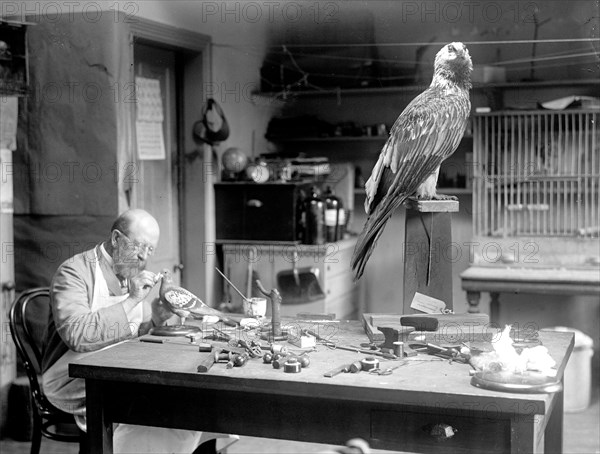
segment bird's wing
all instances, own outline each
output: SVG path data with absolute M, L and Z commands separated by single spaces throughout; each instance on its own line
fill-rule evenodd
M 389 214 L 406 199 L 398 196 L 404 194 L 409 197 L 441 163 L 445 159 L 455 151 L 464 133 L 470 109 L 469 95 L 446 93 L 434 88 L 429 88 L 414 99 L 399 116 L 390 131 L 390 135 L 366 184 L 366 194 L 365 209 L 370 216 L 378 207 Z
M 164 293 L 164 297 L 169 304 L 175 309 L 181 309 L 188 310 L 194 306 L 196 300 L 199 300 L 192 293 L 182 288 L 171 288 Z

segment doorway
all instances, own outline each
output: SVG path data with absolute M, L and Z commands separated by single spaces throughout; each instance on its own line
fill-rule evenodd
M 131 78 L 142 77 L 158 81 L 163 113 L 162 129 L 166 159 L 150 160 L 137 160 L 137 153 L 133 153 L 140 181 L 133 185 L 130 196 L 131 206 L 146 209 L 155 215 L 161 228 L 160 243 L 149 269 L 158 273 L 163 267 L 173 271 L 174 281 L 197 295 L 210 306 L 213 301 L 214 287 L 214 256 L 207 253 L 207 244 L 214 242 L 214 209 L 212 179 L 205 175 L 205 168 L 212 166 L 212 156 L 207 150 L 195 143 L 191 132 L 195 122 L 200 119 L 203 104 L 205 100 L 205 88 L 210 82 L 210 37 L 198 33 L 172 27 L 139 18 L 130 25 L 131 56 L 133 63 Z M 197 156 L 199 150 L 202 159 L 189 160 L 188 156 Z M 132 116 L 134 125 L 136 112 L 133 108 Z
M 163 155 L 143 160 L 138 152 L 135 168 L 136 182 L 132 187 L 131 206 L 144 209 L 154 215 L 160 226 L 160 242 L 151 261 L 152 271 L 156 272 L 167 268 L 173 275 L 174 281 L 179 283 L 179 272 L 182 266 L 180 257 L 179 212 L 179 198 L 180 176 L 178 170 L 180 165 L 178 156 L 180 147 L 178 142 L 177 125 L 178 104 L 182 102 L 181 95 L 178 91 L 177 82 L 176 51 L 157 47 L 149 44 L 134 43 L 134 74 L 137 90 L 144 81 L 153 83 L 154 93 L 158 98 L 153 111 L 155 116 L 162 115 L 162 121 L 147 122 L 152 127 L 161 129 L 161 135 L 157 134 L 154 138 L 162 138 Z M 139 92 L 136 98 L 136 111 L 133 115 L 138 119 L 143 105 L 140 101 Z M 135 142 L 138 148 L 145 138 L 136 136 Z M 157 149 L 159 144 L 148 144 Z

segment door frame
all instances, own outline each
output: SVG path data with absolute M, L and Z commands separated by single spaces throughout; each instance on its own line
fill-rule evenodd
M 181 272 L 181 284 L 210 304 L 214 301 L 214 291 L 216 255 L 210 251 L 214 248 L 215 240 L 214 191 L 213 186 L 215 175 L 207 170 L 213 167 L 213 156 L 209 147 L 204 146 L 200 149 L 202 157 L 199 164 L 190 163 L 186 158 L 187 150 L 196 150 L 199 146 L 194 143 L 191 131 L 193 125 L 199 118 L 202 106 L 205 100 L 205 89 L 212 81 L 212 69 L 211 40 L 210 36 L 160 23 L 139 17 L 127 18 L 122 16 L 129 24 L 129 61 L 133 62 L 134 43 L 141 43 L 172 50 L 176 52 L 178 106 L 177 111 L 177 174 L 179 233 L 179 254 L 183 268 Z M 188 168 L 193 165 L 200 166 L 201 178 L 189 178 L 194 169 Z M 130 72 L 130 82 L 134 83 L 134 73 L 133 68 Z

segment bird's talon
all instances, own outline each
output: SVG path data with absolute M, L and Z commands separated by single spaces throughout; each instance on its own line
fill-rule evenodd
M 437 194 L 432 197 L 432 200 L 458 200 L 457 196 L 451 195 Z

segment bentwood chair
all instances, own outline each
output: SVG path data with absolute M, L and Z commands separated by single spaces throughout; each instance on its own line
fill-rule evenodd
M 41 374 L 42 348 L 43 333 L 36 332 L 32 320 L 40 320 L 43 324 L 47 323 L 50 308 L 49 291 L 47 287 L 27 289 L 18 295 L 12 305 L 9 316 L 10 331 L 29 381 L 33 415 L 33 431 L 30 454 L 39 454 L 42 436 L 52 440 L 79 443 L 80 454 L 84 454 L 86 450 L 86 434 L 76 425 L 73 415 L 62 411 L 52 405 L 46 397 L 40 384 Z

